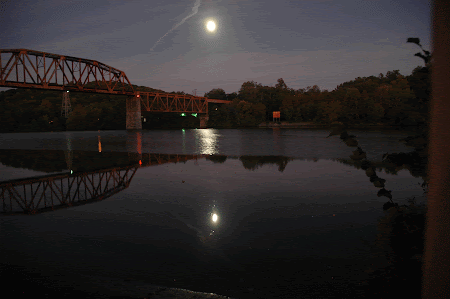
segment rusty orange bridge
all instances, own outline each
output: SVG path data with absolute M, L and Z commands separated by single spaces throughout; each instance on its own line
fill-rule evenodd
M 141 114 L 142 109 L 149 112 L 176 112 L 195 113 L 199 114 L 201 128 L 206 128 L 208 117 L 208 103 L 230 103 L 230 101 L 211 99 L 195 96 L 164 93 L 135 91 L 132 85 L 124 72 L 97 61 L 25 49 L 0 49 L 0 87 L 39 89 L 82 92 L 121 95 L 126 95 L 126 129 L 142 129 Z

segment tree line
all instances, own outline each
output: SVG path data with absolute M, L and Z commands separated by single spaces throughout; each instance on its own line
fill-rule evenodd
M 411 75 L 407 76 L 400 74 L 398 70 L 388 71 L 385 75 L 381 73 L 377 76 L 361 77 L 339 85 L 332 91 L 322 90 L 316 85 L 300 89 L 289 88 L 281 77 L 274 86 L 265 86 L 253 81 L 244 82 L 238 93 L 226 94 L 223 89 L 217 88 L 205 94 L 207 98 L 232 100 L 231 104 L 218 106 L 210 111 L 210 124 L 214 127 L 237 127 L 256 126 L 263 122 L 272 121 L 272 111 L 281 111 L 281 120 L 289 122 L 310 122 L 324 124 L 330 124 L 337 121 L 348 123 L 381 124 L 411 126 L 422 126 L 428 122 L 428 104 L 431 91 L 429 66 L 422 67 L 418 66 L 413 70 Z

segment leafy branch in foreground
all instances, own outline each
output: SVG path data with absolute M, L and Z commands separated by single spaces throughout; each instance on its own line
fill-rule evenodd
M 358 144 L 357 140 L 356 140 L 354 135 L 349 135 L 347 131 L 347 125 L 340 122 L 336 122 L 332 124 L 332 128 L 331 132 L 327 137 L 338 135 L 345 144 L 350 147 L 356 147 L 356 150 L 349 156 L 352 160 L 357 161 L 361 161 L 361 167 L 369 178 L 371 183 L 376 187 L 380 189 L 377 194 L 378 197 L 384 196 L 389 198 L 390 202 L 388 202 L 383 206 L 387 208 L 393 206 L 398 206 L 398 204 L 394 204 L 392 200 L 392 196 L 391 191 L 384 188 L 386 180 L 377 176 L 373 163 L 367 160 L 367 155 Z
M 353 161 L 361 163 L 361 167 L 369 178 L 370 182 L 376 187 L 381 189 L 377 192 L 377 197 L 386 197 L 390 200 L 383 205 L 383 209 L 386 210 L 392 207 L 399 208 L 398 204 L 393 202 L 392 198 L 392 190 L 385 189 L 385 179 L 379 177 L 376 172 L 375 164 L 367 160 L 367 155 L 359 145 L 356 136 L 347 134 L 347 125 L 341 122 L 333 122 L 330 134 L 327 137 L 338 135 L 345 144 L 350 147 L 356 147 L 356 150 L 349 156 Z M 427 146 L 426 140 L 419 140 L 422 142 L 413 145 L 416 149 L 415 151 L 408 153 L 395 153 L 391 154 L 387 153 L 383 155 L 382 160 L 387 163 L 395 165 L 397 167 L 405 166 L 406 165 L 412 168 L 415 165 L 422 165 L 426 164 Z M 427 178 L 425 178 L 421 186 L 425 194 L 428 186 Z M 408 139 L 410 143 L 412 139 Z
M 421 48 L 425 55 L 424 55 L 419 52 L 414 55 L 415 56 L 422 58 L 424 61 L 426 66 L 430 61 L 431 63 L 431 56 L 430 52 L 423 49 L 421 44 L 420 43 L 420 39 L 418 38 L 408 38 L 407 41 L 407 43 L 414 43 L 418 45 Z
M 423 253 L 423 238 L 425 215 L 427 210 L 427 206 L 415 206 L 415 198 L 409 199 L 409 205 L 404 205 L 400 206 L 393 201 L 392 191 L 385 188 L 385 179 L 378 177 L 376 170 L 375 164 L 367 159 L 367 155 L 358 144 L 355 136 L 348 134 L 346 124 L 340 122 L 336 122 L 332 124 L 331 134 L 327 137 L 338 135 L 345 144 L 350 147 L 356 147 L 356 150 L 349 156 L 356 164 L 360 164 L 365 173 L 375 187 L 380 189 L 377 193 L 377 197 L 386 197 L 390 200 L 383 205 L 383 210 L 387 212 L 379 225 L 380 234 L 378 235 L 379 241 L 382 247 L 388 246 L 392 248 L 394 255 L 388 257 L 388 259 L 396 262 L 398 260 L 403 261 L 417 257 L 420 259 Z M 410 167 L 415 164 L 426 165 L 426 158 L 421 157 L 418 153 L 417 150 L 410 153 L 399 153 L 389 154 L 387 153 L 383 155 L 383 162 L 395 165 L 397 167 L 405 166 Z M 427 179 L 425 178 L 422 186 L 424 193 L 426 193 Z

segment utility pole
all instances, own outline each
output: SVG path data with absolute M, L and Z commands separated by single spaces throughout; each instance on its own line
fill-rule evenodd
M 194 89 L 192 92 L 194 93 L 194 96 L 196 96 L 196 90 L 198 89 Z
M 68 119 L 70 112 L 72 112 L 72 110 L 69 95 L 69 91 L 65 91 L 64 93 L 63 91 L 63 98 L 62 103 L 61 116 L 63 116 Z

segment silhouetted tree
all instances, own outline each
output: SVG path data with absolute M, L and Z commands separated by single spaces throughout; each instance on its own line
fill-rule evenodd
M 217 89 L 212 89 L 212 90 L 206 93 L 205 94 L 204 96 L 211 99 L 227 100 L 227 96 L 224 90 L 220 88 L 215 88 Z

